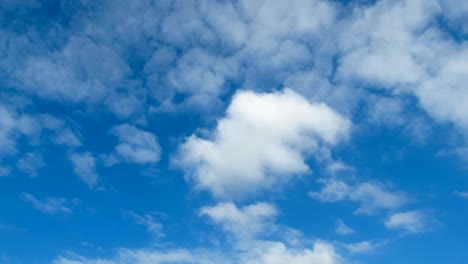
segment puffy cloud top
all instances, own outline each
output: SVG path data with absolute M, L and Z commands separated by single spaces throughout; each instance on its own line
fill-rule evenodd
M 250 91 L 241 91 L 235 94 L 225 116 L 219 120 L 215 129 L 210 139 L 204 139 L 194 135 L 190 136 L 181 146 L 177 162 L 188 170 L 190 180 L 194 180 L 199 188 L 211 191 L 214 196 L 221 197 L 239 197 L 252 194 L 259 190 L 267 190 L 285 182 L 295 175 L 308 172 L 309 168 L 305 162 L 306 157 L 314 153 L 318 155 L 321 147 L 327 148 L 338 143 L 338 141 L 348 135 L 351 122 L 322 103 L 312 103 L 288 88 L 281 92 L 267 93 L 257 93 Z

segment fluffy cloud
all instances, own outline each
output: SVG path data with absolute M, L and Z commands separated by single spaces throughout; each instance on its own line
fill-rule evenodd
M 353 253 L 370 253 L 374 251 L 377 248 L 381 246 L 383 246 L 384 242 L 380 243 L 372 241 L 363 241 L 361 242 L 346 244 L 345 247 L 346 249 Z
M 260 244 L 242 256 L 240 263 L 255 264 L 284 264 L 282 263 L 301 264 L 315 263 L 320 264 L 335 264 L 342 263 L 341 257 L 336 252 L 334 248 L 329 244 L 321 242 L 315 243 L 312 249 L 295 249 L 286 247 L 283 243 L 275 242 L 266 242 Z
M 49 136 L 51 141 L 56 144 L 62 146 L 66 146 L 71 148 L 81 146 L 82 144 L 80 137 L 81 137 L 79 133 L 66 123 L 65 121 L 55 117 L 48 114 L 42 114 L 38 117 L 43 128 L 48 130 L 51 132 Z
M 71 200 L 64 198 L 48 197 L 43 200 L 39 200 L 34 196 L 28 193 L 22 193 L 21 198 L 26 201 L 31 203 L 35 209 L 47 214 L 65 213 L 69 214 L 72 213 L 72 207 L 76 205 L 79 201 L 75 199 Z
M 324 104 L 309 102 L 304 98 L 291 90 L 287 89 L 281 92 L 269 93 L 256 93 L 248 91 L 238 92 L 233 98 L 224 118 L 219 121 L 210 139 L 205 139 L 192 135 L 180 148 L 179 155 L 176 162 L 185 168 L 190 179 L 194 180 L 198 188 L 210 190 L 215 197 L 231 197 L 251 194 L 259 190 L 271 189 L 281 183 L 285 183 L 296 175 L 310 171 L 304 159 L 313 152 L 317 153 L 321 147 L 326 148 L 335 144 L 348 134 L 350 122 Z
M 319 192 L 310 192 L 309 195 L 313 198 L 325 202 L 353 201 L 359 203 L 360 207 L 355 211 L 356 213 L 371 214 L 380 209 L 396 209 L 406 204 L 408 198 L 403 194 L 386 190 L 383 186 L 376 184 L 367 182 L 354 185 L 350 185 L 342 181 L 335 179 L 326 179 L 321 181 L 324 186 Z
M 431 215 L 424 211 L 408 211 L 406 212 L 396 213 L 389 216 L 385 222 L 385 226 L 390 229 L 402 230 L 408 233 L 423 233 L 428 231 L 432 229 L 437 222 L 433 219 Z
M 128 163 L 133 163 L 141 165 L 156 163 L 159 161 L 161 153 L 161 149 L 159 144 L 155 135 L 149 132 L 137 128 L 128 124 L 121 124 L 110 129 L 109 133 L 118 138 L 118 143 L 113 152 L 106 157 L 106 165 L 111 166 L 121 162 Z
M 150 263 L 154 264 L 197 263 L 203 264 L 226 263 L 234 264 L 238 263 L 255 264 L 281 264 L 285 263 L 300 264 L 312 263 L 321 264 L 338 264 L 343 263 L 343 259 L 336 251 L 332 244 L 322 241 L 317 241 L 310 246 L 300 242 L 292 246 L 280 241 L 261 240 L 269 232 L 265 229 L 278 229 L 272 221 L 277 214 L 277 209 L 271 204 L 260 202 L 239 208 L 232 203 L 220 203 L 214 206 L 201 208 L 200 214 L 209 217 L 213 223 L 221 226 L 228 236 L 236 238 L 231 246 L 221 252 L 217 249 L 204 248 L 200 249 L 179 249 L 175 248 L 161 249 L 120 249 L 117 255 L 108 259 L 91 259 L 76 255 L 59 257 L 55 259 L 54 264 L 113 264 L 130 263 L 143 264 Z
M 108 47 L 99 45 L 87 38 L 71 37 L 61 51 L 42 56 L 29 58 L 26 67 L 16 73 L 19 80 L 22 80 L 20 88 L 44 98 L 61 101 L 78 102 L 85 101 L 94 102 L 102 100 L 105 95 L 110 91 L 114 90 L 130 71 L 126 63 L 112 50 Z
M 271 204 L 258 202 L 258 203 L 239 208 L 232 203 L 220 203 L 212 207 L 205 207 L 200 210 L 200 214 L 208 216 L 212 219 L 212 221 L 223 226 L 223 229 L 239 239 L 245 239 L 254 237 L 260 233 L 265 233 L 269 229 L 272 231 L 271 221 L 278 213 L 275 207 Z
M 85 152 L 81 153 L 73 153 L 69 156 L 72 163 L 74 173 L 80 177 L 83 182 L 87 184 L 91 189 L 98 183 L 99 177 L 95 170 L 96 168 L 96 160 L 94 156 L 89 152 Z
M 169 264 L 184 263 L 207 264 L 233 264 L 237 263 L 256 264 L 281 264 L 285 263 L 298 264 L 337 264 L 342 263 L 342 260 L 331 245 L 321 242 L 316 243 L 311 249 L 293 249 L 285 247 L 283 243 L 265 242 L 258 245 L 247 252 L 242 252 L 237 255 L 229 257 L 220 253 L 213 253 L 213 250 L 188 250 L 184 249 L 158 250 L 145 249 L 137 250 L 121 249 L 115 257 L 110 259 L 91 259 L 76 255 L 57 257 L 52 264 L 137 264 Z
M 417 97 L 421 106 L 435 119 L 441 122 L 452 122 L 464 131 L 468 131 L 468 120 L 465 114 L 468 110 L 465 102 L 468 97 L 466 88 L 468 68 L 466 61 L 468 50 L 464 42 L 459 42 L 438 26 L 437 17 L 442 15 L 451 13 L 447 8 L 449 1 L 442 1 L 442 5 L 438 0 L 422 1 L 398 0 L 400 1 L 379 1 L 374 5 L 356 8 L 348 22 L 351 26 L 342 29 L 344 33 L 340 35 L 342 54 L 339 67 L 339 79 L 345 83 L 357 81 L 366 83 L 370 87 L 376 87 L 390 90 L 395 94 L 406 94 Z

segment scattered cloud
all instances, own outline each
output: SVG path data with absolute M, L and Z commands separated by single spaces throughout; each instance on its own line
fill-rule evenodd
M 19 170 L 24 173 L 30 176 L 31 177 L 37 177 L 38 175 L 38 170 L 39 170 L 46 165 L 45 164 L 42 155 L 41 155 L 37 153 L 26 153 L 17 161 L 16 165 Z
M 324 186 L 319 192 L 308 192 L 311 197 L 320 201 L 330 203 L 342 201 L 352 201 L 360 204 L 360 207 L 354 212 L 358 214 L 372 214 L 381 209 L 391 210 L 400 208 L 407 203 L 408 199 L 404 194 L 397 192 L 393 192 L 385 189 L 384 185 L 369 182 L 359 183 L 355 185 L 351 185 L 336 179 L 331 178 L 319 180 Z
M 349 251 L 353 253 L 360 253 L 358 254 L 366 253 L 370 253 L 374 252 L 377 248 L 382 246 L 386 243 L 384 242 L 367 241 L 363 241 L 361 242 L 360 242 L 348 244 L 345 245 L 345 248 Z
M 337 253 L 332 245 L 324 242 L 316 242 L 311 249 L 299 249 L 286 247 L 283 243 L 275 242 L 266 242 L 257 244 L 252 250 L 244 254 L 241 258 L 240 263 L 255 264 L 278 264 L 282 263 L 301 264 L 311 263 L 330 264 L 335 264 L 342 263 L 342 258 Z
M 82 153 L 74 153 L 70 155 L 70 159 L 73 166 L 73 170 L 75 174 L 79 176 L 81 180 L 85 183 L 92 189 L 99 181 L 99 177 L 95 170 L 96 170 L 96 160 L 94 156 L 89 152 L 84 152 Z
M 271 204 L 259 202 L 258 203 L 239 208 L 233 203 L 229 202 L 230 203 L 220 203 L 211 207 L 204 207 L 200 210 L 200 214 L 209 217 L 213 222 L 221 225 L 225 231 L 240 239 L 254 238 L 257 234 L 264 234 L 273 231 L 271 221 L 275 218 L 278 213 L 276 208 Z
M 132 219 L 139 225 L 145 226 L 147 230 L 154 238 L 159 239 L 165 237 L 165 235 L 162 230 L 163 230 L 163 226 L 161 222 L 156 218 L 154 214 L 147 213 L 145 214 L 138 214 L 134 212 L 128 211 L 124 211 L 124 215 Z
M 111 128 L 109 132 L 112 135 L 118 138 L 118 143 L 113 152 L 105 157 L 105 162 L 108 167 L 122 162 L 129 163 L 133 163 L 141 165 L 156 163 L 159 161 L 161 153 L 161 148 L 155 135 L 149 132 L 137 128 L 128 124 L 122 124 Z
M 432 230 L 437 222 L 430 214 L 424 211 L 408 211 L 406 212 L 396 213 L 389 216 L 385 222 L 385 226 L 390 229 L 401 230 L 408 233 L 423 233 Z
M 340 219 L 336 221 L 336 225 L 335 232 L 340 235 L 348 235 L 355 234 L 356 232 L 355 230 L 347 226 L 343 221 L 343 220 Z
M 32 195 L 28 193 L 22 193 L 21 196 L 22 199 L 32 204 L 34 208 L 44 213 L 49 214 L 63 213 L 70 214 L 73 212 L 72 207 L 76 206 L 79 201 L 75 199 L 71 200 L 67 199 L 68 198 L 47 197 L 41 200 Z

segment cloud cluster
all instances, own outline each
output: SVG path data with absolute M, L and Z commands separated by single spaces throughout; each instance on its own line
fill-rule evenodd
M 407 118 L 406 107 L 416 108 L 415 115 L 422 110 L 439 123 L 450 123 L 464 136 L 468 135 L 468 49 L 465 37 L 455 35 L 467 33 L 466 16 L 468 5 L 452 0 L 384 0 L 363 4 L 320 0 L 240 1 L 163 1 L 143 0 L 60 1 L 60 8 L 51 15 L 34 15 L 43 11 L 41 1 L 1 1 L 0 4 L 0 154 L 0 176 L 8 176 L 17 170 L 31 177 L 39 176 L 40 170 L 48 164 L 48 159 L 39 146 L 62 146 L 75 174 L 92 189 L 101 181 L 97 171 L 119 164 L 151 166 L 160 162 L 162 151 L 151 121 L 154 115 L 175 114 L 202 115 L 203 121 L 218 119 L 204 136 L 193 132 L 192 126 L 182 133 L 189 134 L 172 155 L 174 163 L 184 171 L 186 179 L 196 188 L 209 191 L 218 204 L 201 208 L 199 213 L 236 240 L 231 258 L 221 253 L 214 254 L 202 249 L 137 250 L 123 249 L 110 259 L 94 259 L 78 256 L 56 258 L 55 263 L 172 263 L 183 262 L 214 263 L 309 263 L 332 264 L 341 263 L 341 258 L 332 245 L 325 242 L 294 246 L 281 239 L 270 240 L 260 236 L 279 227 L 273 223 L 280 210 L 272 203 L 258 202 L 240 207 L 234 202 L 246 197 L 259 197 L 263 192 L 281 189 L 302 175 L 311 174 L 310 161 L 329 161 L 328 172 L 345 171 L 349 166 L 333 161 L 333 149 L 351 134 L 351 122 L 363 122 L 365 127 L 389 123 L 406 129 L 411 137 L 428 137 L 421 117 Z M 320 181 L 324 188 L 309 193 L 315 200 L 330 203 L 348 200 L 359 205 L 355 213 L 372 215 L 382 211 L 391 212 L 384 223 L 385 227 L 409 233 L 424 233 L 434 222 L 429 214 L 419 210 L 396 212 L 408 203 L 408 196 L 375 182 L 350 183 L 326 176 Z M 90 147 L 68 116 L 85 118 L 106 116 L 112 122 L 103 133 L 116 144 L 102 153 Z M 21 197 L 45 213 L 71 213 L 71 207 L 66 199 L 49 197 L 42 200 L 24 192 Z M 157 238 L 162 236 L 160 223 L 150 214 L 128 214 Z M 371 251 L 379 245 L 368 240 L 346 245 L 349 251 L 358 253 Z M 344 236 L 356 232 L 339 220 L 336 232 Z M 359 115 L 363 103 L 366 108 L 362 120 Z M 466 193 L 456 192 L 459 197 L 467 197 Z M 52 109 L 48 114 L 37 109 Z M 64 112 L 55 116 L 54 109 Z M 457 153 L 465 155 L 462 146 Z M 277 91 L 286 85 L 292 88 Z M 226 108 L 224 115 L 218 110 Z

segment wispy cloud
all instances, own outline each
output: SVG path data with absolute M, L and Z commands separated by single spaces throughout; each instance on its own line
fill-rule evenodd
M 354 212 L 360 214 L 372 214 L 379 210 L 386 209 L 386 210 L 399 208 L 406 204 L 408 200 L 407 196 L 400 192 L 387 190 L 382 184 L 367 182 L 352 185 L 340 180 L 330 178 L 320 180 L 324 187 L 318 192 L 308 192 L 311 197 L 320 201 L 329 203 L 343 201 L 352 201 L 360 204 L 360 207 Z
M 28 193 L 22 193 L 21 198 L 25 201 L 31 203 L 34 208 L 44 213 L 49 214 L 53 214 L 62 213 L 69 214 L 73 213 L 73 207 L 79 204 L 79 200 L 75 199 L 70 200 L 70 199 L 59 197 L 47 197 L 41 200 L 32 195 Z
M 123 211 L 124 216 L 125 216 L 132 219 L 139 225 L 145 226 L 147 230 L 154 238 L 159 239 L 165 237 L 165 235 L 163 231 L 163 226 L 162 224 L 156 215 L 162 215 L 158 213 L 153 214 L 153 213 L 138 214 L 134 212 L 130 211 Z
M 336 225 L 335 232 L 340 235 L 348 235 L 355 234 L 356 232 L 355 230 L 347 226 L 343 221 L 343 220 L 340 219 L 336 221 Z
M 390 229 L 402 230 L 407 233 L 422 233 L 427 232 L 434 229 L 438 225 L 438 221 L 428 212 L 420 210 L 416 210 L 414 211 L 410 211 L 398 213 L 393 214 L 389 216 L 385 222 L 385 226 Z

